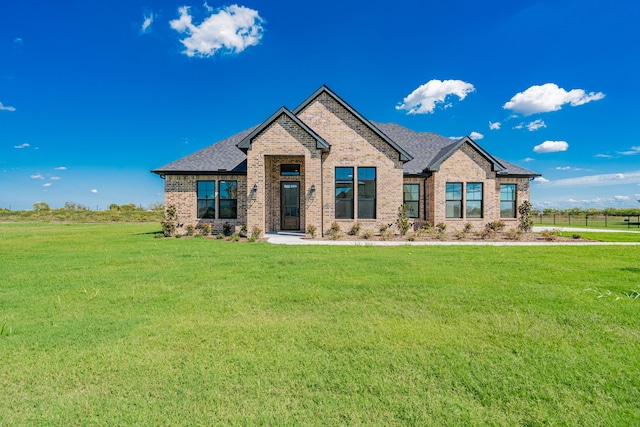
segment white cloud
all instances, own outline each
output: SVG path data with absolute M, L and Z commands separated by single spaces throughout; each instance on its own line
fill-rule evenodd
M 618 152 L 618 154 L 623 155 L 635 155 L 640 154 L 640 146 L 632 146 L 629 150 L 621 152 Z
M 1 101 L 0 104 L 0 111 L 12 111 L 10 112 L 16 111 L 15 107 L 11 106 L 4 106 Z
M 67 170 L 67 167 L 63 166 L 58 167 L 54 168 L 54 170 L 61 171 Z
M 536 160 L 530 157 L 526 157 L 528 158 L 523 159 L 523 162 L 530 162 Z
M 614 196 L 614 199 L 620 201 L 628 201 L 632 199 L 628 196 Z
M 208 4 L 205 0 L 204 5 L 205 9 L 209 12 L 213 12 L 214 10 L 214 8 L 208 5 Z
M 48 179 L 53 180 L 60 180 L 61 178 L 57 176 L 52 176 Z
M 504 104 L 502 108 L 526 115 L 560 110 L 564 104 L 569 104 L 572 106 L 579 106 L 594 101 L 602 99 L 606 96 L 601 92 L 596 93 L 594 92 L 587 93 L 582 89 L 575 89 L 567 91 L 553 83 L 547 83 L 542 85 L 535 85 L 530 87 L 523 92 L 518 93 L 512 97 L 510 101 Z
M 546 183 L 550 182 L 550 180 L 546 178 L 542 177 L 535 177 L 534 180 L 535 182 L 542 183 Z
M 98 194 L 98 190 L 96 189 L 92 189 L 91 192 L 92 193 L 96 194 L 97 192 Z
M 141 33 L 146 33 L 149 29 L 154 20 L 154 14 L 151 12 L 144 14 L 144 20 L 141 29 Z
M 45 179 L 43 175 L 39 173 L 36 174 L 32 175 L 29 177 L 32 179 Z
M 23 143 L 23 144 L 16 146 L 13 147 L 17 149 L 22 149 L 30 147 L 30 144 L 26 143 Z
M 540 119 L 531 122 L 526 125 L 528 130 L 532 132 L 537 130 L 541 128 L 545 128 L 547 127 L 544 121 Z
M 43 183 L 42 187 L 51 187 L 53 184 L 49 182 L 44 184 Z
M 19 38 L 16 38 L 12 41 L 16 44 L 23 44 L 23 39 L 18 37 Z
M 492 130 L 499 130 L 501 127 L 501 123 L 499 122 L 491 122 L 490 120 L 489 125 L 489 129 Z
M 593 157 L 600 158 L 613 158 L 613 156 L 612 155 L 604 154 L 597 154 Z
M 457 141 L 465 137 L 461 136 L 449 136 L 448 139 L 455 141 Z
M 564 166 L 566 167 L 557 167 L 554 169 L 559 170 L 569 170 L 573 169 L 569 166 Z
M 551 181 L 548 185 L 559 186 L 605 186 L 610 185 L 631 184 L 640 183 L 640 171 L 632 171 L 634 172 L 607 174 L 593 175 L 556 180 Z
M 566 151 L 570 145 L 565 141 L 544 141 L 543 143 L 538 145 L 534 147 L 533 151 L 537 153 L 546 153 L 559 152 Z
M 480 140 L 484 138 L 484 135 L 478 132 L 473 131 L 469 136 L 472 140 Z
M 189 13 L 189 7 L 185 6 L 178 9 L 180 18 L 170 21 L 170 27 L 181 33 L 189 35 L 180 41 L 187 48 L 183 53 L 190 57 L 209 57 L 214 55 L 219 51 L 226 51 L 234 53 L 239 53 L 250 46 L 256 45 L 261 41 L 263 30 L 262 24 L 264 20 L 259 16 L 258 11 L 243 6 L 233 5 L 218 10 L 203 21 L 199 26 L 192 23 L 193 18 Z
M 525 125 L 525 124 L 526 123 L 522 122 L 512 128 L 515 129 L 523 129 Z
M 403 99 L 403 103 L 396 106 L 396 110 L 406 110 L 410 114 L 424 114 L 433 113 L 437 105 L 442 105 L 444 109 L 452 105 L 449 103 L 445 103 L 445 99 L 450 95 L 454 95 L 458 96 L 459 100 L 463 100 L 470 93 L 476 91 L 472 84 L 459 80 L 446 80 L 442 81 L 435 79 L 422 85 L 413 91 L 413 92 Z

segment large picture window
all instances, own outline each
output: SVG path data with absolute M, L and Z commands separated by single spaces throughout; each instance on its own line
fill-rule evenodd
M 219 181 L 219 218 L 229 219 L 233 219 L 237 218 L 237 181 L 233 180 L 234 181 Z
M 462 218 L 462 183 L 446 183 L 446 218 Z
M 376 168 L 372 167 L 358 167 L 358 219 L 376 219 Z
M 197 181 L 197 217 L 200 218 L 211 219 L 215 218 L 215 181 Z
M 419 218 L 419 184 L 403 184 L 403 202 L 405 206 L 407 215 L 410 218 Z
M 516 218 L 516 184 L 500 184 L 500 216 L 503 218 Z
M 354 219 L 354 214 L 354 167 L 337 167 L 335 170 L 335 219 Z
M 466 218 L 483 218 L 483 187 L 482 183 L 466 183 Z

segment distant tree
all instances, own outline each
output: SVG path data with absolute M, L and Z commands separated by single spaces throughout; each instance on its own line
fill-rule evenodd
M 148 210 L 155 211 L 164 211 L 164 203 L 152 203 L 151 205 L 150 203 Z
M 39 211 L 47 211 L 51 210 L 50 206 L 45 202 L 37 202 L 33 204 L 33 206 L 34 210 Z
M 73 202 L 65 202 L 64 207 L 65 210 L 72 211 L 86 211 L 90 209 L 86 206 Z
M 109 210 L 112 211 L 120 211 L 120 206 L 114 203 L 113 203 L 109 205 Z

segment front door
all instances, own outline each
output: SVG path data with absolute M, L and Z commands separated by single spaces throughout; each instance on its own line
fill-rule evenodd
M 300 205 L 299 182 L 281 182 L 281 230 L 300 230 Z

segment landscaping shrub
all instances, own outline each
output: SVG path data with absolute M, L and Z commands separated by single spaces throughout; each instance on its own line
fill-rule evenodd
M 519 222 L 518 227 L 521 231 L 526 233 L 530 232 L 533 226 L 533 220 L 530 215 L 531 215 L 531 210 L 532 204 L 526 199 L 518 208 L 519 215 L 518 222 Z
M 497 232 L 501 232 L 505 227 L 506 225 L 503 221 L 499 220 L 498 220 L 487 223 L 485 226 L 485 229 L 491 231 Z
M 392 228 L 388 227 L 382 232 L 381 236 L 382 240 L 391 240 L 394 236 L 394 232 Z
M 361 226 L 359 222 L 355 222 L 352 226 L 349 232 L 349 234 L 354 236 L 358 236 L 359 232 L 360 232 Z
M 372 239 L 375 235 L 375 233 L 373 229 L 369 228 L 364 230 L 361 237 L 364 239 L 368 240 Z
M 317 227 L 311 224 L 307 226 L 306 233 L 309 234 L 312 239 L 315 239 L 317 230 Z
M 195 233 L 195 228 L 193 225 L 189 224 L 185 227 L 187 237 L 188 236 L 193 236 Z
M 402 204 L 398 209 L 398 216 L 396 221 L 396 225 L 398 229 L 401 236 L 405 235 L 411 226 L 409 218 L 407 212 L 407 208 L 405 204 Z
M 211 225 L 207 223 L 203 223 L 200 227 L 200 232 L 203 236 L 207 236 L 211 234 Z
M 239 235 L 241 236 L 239 237 L 247 237 L 248 232 L 247 225 L 246 223 L 243 223 L 241 227 Z
M 220 240 L 224 239 L 225 235 L 222 233 L 220 233 L 216 235 L 216 239 Z
M 255 226 L 254 226 L 252 230 L 252 233 L 249 239 L 250 242 L 254 242 L 258 240 L 260 237 L 262 233 L 262 231 L 259 227 Z
M 341 230 L 341 226 L 335 221 L 331 224 L 330 228 L 330 232 L 340 232 Z
M 510 228 L 512 229 L 509 229 L 504 233 L 507 239 L 512 240 L 521 240 L 523 237 L 524 232 L 520 229 Z
M 223 234 L 226 236 L 230 236 L 232 227 L 230 223 L 229 222 L 225 222 L 223 225 Z
M 446 231 L 447 226 L 446 225 L 446 224 L 442 222 L 437 224 L 436 225 L 435 227 L 437 231 L 442 232 Z
M 176 231 L 177 213 L 175 205 L 171 204 L 167 208 L 164 219 L 161 223 L 164 236 L 169 237 L 173 236 Z

